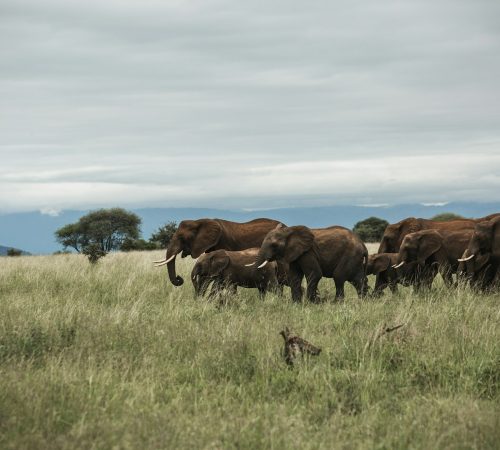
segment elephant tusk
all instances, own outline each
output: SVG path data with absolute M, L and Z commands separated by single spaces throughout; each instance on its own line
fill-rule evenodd
M 255 262 L 249 264 L 245 264 L 245 267 L 250 267 L 255 265 Z
M 405 261 L 402 261 L 401 263 L 391 266 L 395 269 L 396 269 L 400 267 L 405 264 Z
M 177 255 L 176 253 L 169 258 L 162 261 L 157 264 L 155 264 L 155 267 L 159 267 L 167 264 L 174 259 Z
M 458 262 L 465 262 L 471 259 L 476 255 L 473 254 L 465 258 L 458 259 Z
M 160 263 L 154 265 L 155 267 L 159 267 L 167 264 L 168 262 L 169 261 L 164 261 Z
M 167 263 L 168 263 L 174 259 L 177 255 L 177 253 L 173 255 L 164 262 Z
M 154 264 L 161 263 L 167 260 L 166 259 L 165 257 L 164 259 L 155 261 L 153 261 Z
M 265 260 L 262 264 L 258 266 L 259 269 L 264 267 L 268 262 L 268 260 Z

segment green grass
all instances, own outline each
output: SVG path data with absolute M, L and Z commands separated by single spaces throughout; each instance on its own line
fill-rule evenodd
M 411 449 L 499 448 L 500 436 L 500 295 L 479 296 L 466 289 L 447 291 L 438 280 L 430 293 L 418 296 L 403 288 L 398 296 L 359 301 L 350 286 L 343 304 L 298 305 L 291 303 L 288 292 L 284 298 L 269 295 L 262 303 L 255 291 L 243 289 L 222 308 L 205 300 L 194 300 L 188 274 L 193 261 L 183 260 L 179 267 L 187 283 L 177 289 L 167 282 L 166 270 L 152 268 L 151 261 L 162 257 L 161 252 L 109 255 L 92 268 L 82 256 L 68 255 L 0 259 L 0 449 L 42 448 L 49 449 L 174 448 L 264 448 L 283 449 L 350 448 Z M 285 325 L 324 350 L 319 357 L 299 361 L 291 371 L 281 357 L 282 339 L 278 333 Z M 321 280 L 321 297 L 333 298 L 333 281 Z M 403 323 L 404 327 L 381 336 L 380 329 Z

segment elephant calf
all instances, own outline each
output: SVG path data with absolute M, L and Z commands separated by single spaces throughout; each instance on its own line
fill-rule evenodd
M 378 296 L 382 294 L 383 290 L 388 286 L 393 293 L 397 292 L 398 274 L 396 269 L 392 267 L 397 264 L 398 253 L 379 253 L 379 254 L 368 255 L 368 260 L 366 270 L 366 275 L 376 275 L 376 281 L 373 293 L 374 296 Z
M 398 263 L 398 253 L 380 253 L 369 255 L 367 266 L 367 275 L 376 275 L 375 287 L 372 296 L 380 296 L 385 288 L 389 287 L 392 293 L 397 293 L 397 284 L 401 284 L 405 286 L 413 285 L 418 290 L 423 287 L 430 287 L 438 269 L 435 266 L 427 267 L 423 270 L 414 262 L 408 263 L 401 267 L 397 268 L 393 267 Z
M 278 271 L 278 267 L 277 263 L 271 264 L 262 271 L 256 271 L 247 265 L 255 261 L 259 250 L 258 248 L 236 251 L 217 250 L 200 256 L 192 270 L 191 279 L 195 290 L 195 294 L 204 296 L 211 282 L 213 282 L 210 294 L 211 297 L 224 288 L 228 288 L 234 292 L 236 292 L 238 286 L 248 288 L 257 288 L 262 297 L 269 289 L 278 289 L 278 276 L 283 276 L 282 271 Z

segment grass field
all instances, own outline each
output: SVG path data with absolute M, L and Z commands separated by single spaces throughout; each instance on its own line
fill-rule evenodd
M 193 261 L 184 260 L 178 265 L 186 283 L 178 289 L 167 282 L 166 270 L 152 268 L 151 260 L 162 258 L 163 252 L 111 254 L 92 268 L 84 258 L 76 255 L 0 258 L 0 449 L 42 448 L 47 449 L 237 448 L 308 449 L 324 448 L 481 449 L 500 447 L 500 295 L 478 296 L 464 288 L 448 292 L 438 279 L 431 293 L 414 296 L 408 288 L 393 297 L 388 294 L 377 300 L 358 300 L 352 287 L 347 288 L 347 298 L 342 304 L 299 305 L 291 303 L 288 292 L 284 298 L 269 295 L 262 303 L 254 291 L 242 290 L 222 308 L 204 300 L 194 300 L 188 274 Z M 282 339 L 278 333 L 285 325 L 323 349 L 319 357 L 299 361 L 291 371 L 281 357 Z M 333 281 L 324 279 L 320 284 L 321 298 L 333 298 Z M 403 327 L 385 335 L 381 329 L 404 323 Z

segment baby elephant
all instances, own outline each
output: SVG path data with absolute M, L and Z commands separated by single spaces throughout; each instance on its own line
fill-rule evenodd
M 409 263 L 399 268 L 393 268 L 397 264 L 399 253 L 380 253 L 378 254 L 369 255 L 367 266 L 367 275 L 376 275 L 376 281 L 375 286 L 372 296 L 380 296 L 385 288 L 389 287 L 392 293 L 396 293 L 398 283 L 404 286 L 409 286 L 413 285 L 417 291 L 423 288 L 429 288 L 437 272 L 437 267 L 420 268 L 416 263 Z
M 392 267 L 393 265 L 397 264 L 398 253 L 381 253 L 379 254 L 373 254 L 368 256 L 368 260 L 366 270 L 366 275 L 376 275 L 376 281 L 373 293 L 374 296 L 378 296 L 382 294 L 383 290 L 388 286 L 393 294 L 397 291 L 398 275 L 397 270 Z
M 217 250 L 200 256 L 192 270 L 191 279 L 195 290 L 195 294 L 203 296 L 212 282 L 213 284 L 209 295 L 213 296 L 224 288 L 228 288 L 235 293 L 238 286 L 248 288 L 257 288 L 261 296 L 265 294 L 267 290 L 278 288 L 278 268 L 276 263 L 270 264 L 261 270 L 256 271 L 254 267 L 247 267 L 246 265 L 254 263 L 260 248 L 254 248 L 240 251 Z

